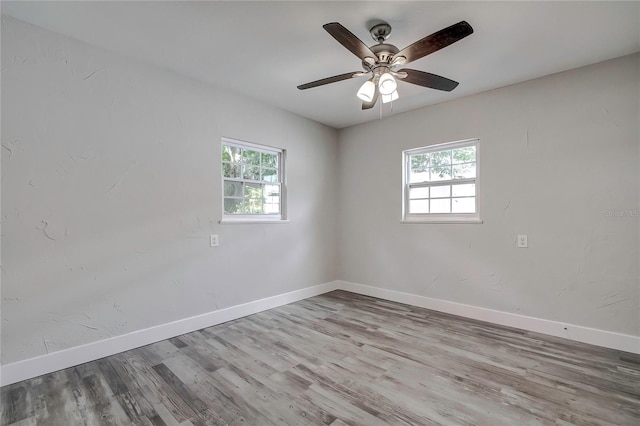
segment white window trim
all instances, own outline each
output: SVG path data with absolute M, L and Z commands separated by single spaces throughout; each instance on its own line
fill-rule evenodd
M 402 202 L 401 223 L 416 224 L 446 224 L 457 223 L 478 224 L 483 223 L 480 214 L 480 146 L 478 137 L 477 138 L 444 143 L 406 150 L 402 151 Z M 408 206 L 409 200 L 409 176 L 410 170 L 409 159 L 411 155 L 429 153 L 444 150 L 454 149 L 469 146 L 476 146 L 476 173 L 475 184 L 476 194 L 475 198 L 476 206 L 476 213 L 456 213 L 434 214 L 430 213 L 418 214 L 410 214 Z M 447 184 L 464 182 L 466 179 L 454 179 L 426 184 L 424 186 L 446 185 Z
M 221 154 L 223 145 L 228 145 L 244 149 L 249 148 L 256 151 L 273 154 L 277 152 L 280 156 L 278 172 L 282 178 L 280 190 L 280 215 L 250 215 L 246 214 L 240 215 L 229 215 L 224 213 L 224 183 L 225 179 L 222 168 L 220 173 L 221 179 L 221 198 L 222 202 L 221 207 L 222 216 L 219 224 L 280 224 L 289 223 L 287 216 L 287 195 L 286 150 L 281 148 L 234 139 L 222 136 L 219 151 Z M 222 158 L 219 163 L 222 166 Z

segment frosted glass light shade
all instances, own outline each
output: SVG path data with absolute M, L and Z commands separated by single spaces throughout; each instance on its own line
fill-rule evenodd
M 365 102 L 369 102 L 373 99 L 375 92 L 375 86 L 373 82 L 371 80 L 367 80 L 360 88 L 357 93 L 357 97 L 363 101 Z
M 382 101 L 383 103 L 387 103 L 395 100 L 399 98 L 399 95 L 396 89 L 389 95 L 382 94 Z
M 378 87 L 379 86 L 380 94 L 385 95 L 391 95 L 395 91 L 397 87 L 397 83 L 394 78 L 390 73 L 385 73 L 380 76 Z

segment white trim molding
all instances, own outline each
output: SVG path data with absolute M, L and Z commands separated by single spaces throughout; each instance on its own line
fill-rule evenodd
M 469 318 L 567 339 L 613 349 L 640 354 L 640 337 L 555 321 L 505 312 L 469 305 L 376 287 L 344 281 L 338 281 L 338 288 L 343 290 L 374 297 Z
M 338 280 L 329 282 L 183 319 L 118 336 L 19 361 L 1 366 L 0 373 L 0 384 L 3 386 L 88 362 L 236 319 L 336 290 L 343 290 L 355 293 L 492 323 L 540 333 L 613 349 L 640 354 L 640 337 L 505 312 L 376 287 Z
M 98 341 L 3 365 L 0 371 L 0 384 L 3 386 L 88 362 L 167 339 L 246 316 L 322 294 L 338 289 L 337 280 L 246 303 L 140 330 Z

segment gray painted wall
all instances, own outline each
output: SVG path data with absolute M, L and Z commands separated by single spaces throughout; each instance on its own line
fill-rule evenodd
M 341 280 L 508 312 L 633 335 L 640 335 L 639 228 L 639 142 L 639 56 L 632 55 L 422 109 L 343 130 L 339 132 Z M 481 213 L 484 224 L 401 224 L 401 154 L 404 149 L 476 137 L 481 139 Z M 516 234 L 529 234 L 529 249 L 516 249 Z M 607 211 L 615 211 L 624 212 L 622 217 L 608 216 Z
M 2 363 L 8 363 L 258 299 L 336 280 L 337 132 L 326 126 L 227 92 L 204 85 L 9 18 L 2 17 Z M 270 225 L 221 225 L 220 139 L 221 135 L 288 149 L 289 223 Z M 209 234 L 220 234 L 221 247 L 209 248 Z
M 639 334 L 639 219 L 607 216 L 606 211 L 632 211 L 639 208 L 639 60 L 637 54 L 338 131 L 217 88 L 213 88 L 5 17 L 2 24 L 2 364 L 8 363 L 258 299 L 338 279 L 504 311 L 634 335 Z M 400 225 L 402 149 L 473 137 L 481 139 L 483 225 Z M 220 136 L 279 146 L 288 149 L 289 225 L 221 225 Z M 529 249 L 516 249 L 514 239 L 519 232 L 529 234 Z M 208 248 L 208 235 L 220 234 L 221 247 Z

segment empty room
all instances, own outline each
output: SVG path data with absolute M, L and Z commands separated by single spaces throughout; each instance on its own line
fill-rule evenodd
M 0 426 L 151 425 L 640 425 L 640 2 L 325 1 L 1 1 L 1 115 Z

